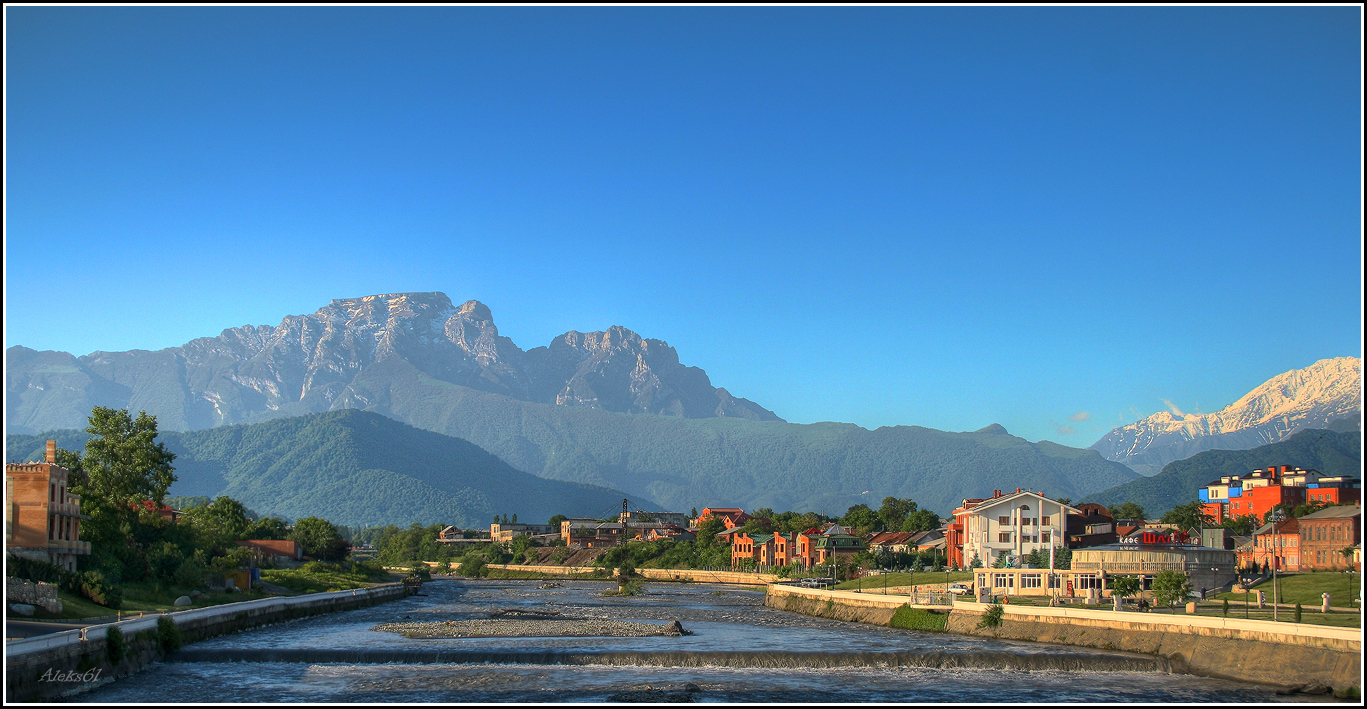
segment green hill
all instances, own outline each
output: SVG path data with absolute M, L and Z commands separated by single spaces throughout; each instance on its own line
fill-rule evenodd
M 178 456 L 174 463 L 178 479 L 169 493 L 176 496 L 229 495 L 261 514 L 294 518 L 315 515 L 340 524 L 359 525 L 420 522 L 474 526 L 487 524 L 495 514 L 518 514 L 522 521 L 543 523 L 554 514 L 601 516 L 619 506 L 624 493 L 600 487 L 541 479 L 516 469 L 468 441 L 415 428 L 374 413 L 351 409 L 250 424 L 187 432 L 162 431 L 158 439 Z M 77 431 L 59 431 L 35 435 L 10 435 L 6 441 L 6 458 L 11 462 L 41 459 L 45 440 L 52 439 L 66 449 L 81 450 L 88 435 Z
M 1185 459 L 1168 463 L 1159 474 L 1120 485 L 1089 496 L 1084 501 L 1112 505 L 1129 501 L 1142 505 L 1149 516 L 1159 516 L 1175 506 L 1197 499 L 1197 488 L 1225 475 L 1244 474 L 1256 469 L 1276 465 L 1290 465 L 1316 469 L 1325 474 L 1358 476 L 1361 471 L 1361 431 L 1353 430 L 1340 432 L 1320 429 L 1307 429 L 1299 432 L 1285 440 L 1248 450 L 1219 450 L 1205 451 Z
M 884 427 L 872 431 L 846 423 L 795 424 L 721 417 L 704 419 L 616 413 L 593 409 L 527 402 L 434 379 L 402 360 L 392 359 L 367 368 L 349 386 L 348 395 L 371 403 L 368 408 L 416 426 L 469 440 L 516 467 L 542 477 L 609 487 L 658 501 L 664 509 L 679 511 L 713 505 L 838 512 L 862 501 L 876 508 L 886 495 L 915 499 L 923 506 L 945 515 L 964 499 L 1018 486 L 1074 498 L 1139 477 L 1125 466 L 1104 460 L 1097 452 L 1044 442 L 1032 444 L 997 427 L 970 433 L 953 433 L 918 427 Z

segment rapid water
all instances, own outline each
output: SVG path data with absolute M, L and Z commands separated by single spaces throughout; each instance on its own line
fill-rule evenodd
M 647 596 L 616 598 L 598 595 L 610 585 L 602 582 L 566 582 L 563 588 L 539 589 L 537 581 L 436 581 L 423 586 L 423 594 L 370 608 L 278 624 L 188 645 L 173 659 L 71 698 L 83 702 L 602 702 L 615 693 L 652 687 L 676 692 L 695 684 L 697 701 L 748 702 L 1225 702 L 1264 702 L 1279 699 L 1270 688 L 1165 672 L 1162 661 L 1145 655 L 887 628 L 798 615 L 763 607 L 763 593 L 705 584 L 649 584 Z M 558 611 L 564 616 L 664 623 L 676 619 L 694 634 L 681 637 L 411 639 L 370 628 L 391 620 L 438 621 L 485 617 L 492 610 L 519 606 Z

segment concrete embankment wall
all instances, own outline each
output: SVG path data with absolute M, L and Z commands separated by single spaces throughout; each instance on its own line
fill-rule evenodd
M 996 628 L 976 628 L 988 604 L 959 602 L 935 609 L 948 614 L 946 632 L 1143 653 L 1167 659 L 1171 670 L 1199 675 L 1286 686 L 1321 684 L 1340 690 L 1361 686 L 1361 631 L 1357 629 L 1202 616 L 1125 613 L 1067 608 L 1003 606 L 1002 624 Z M 771 585 L 765 601 L 769 607 L 823 617 L 885 625 L 905 599 Z
M 6 702 L 46 700 L 67 692 L 88 687 L 90 681 L 53 681 L 54 676 L 77 674 L 103 682 L 134 673 L 162 657 L 165 651 L 158 638 L 158 618 L 169 617 L 179 628 L 182 644 L 249 628 L 309 616 L 365 607 L 404 597 L 408 593 L 402 584 L 386 584 L 370 588 L 232 603 L 134 619 L 13 641 L 6 643 Z M 127 648 L 123 658 L 112 660 L 106 636 L 110 627 L 117 627 L 125 640 Z
M 767 585 L 779 580 L 778 576 L 771 574 L 680 569 L 663 569 L 637 568 L 635 573 L 647 580 L 662 580 L 751 585 Z M 563 576 L 606 572 L 611 576 L 615 576 L 618 570 L 599 567 L 572 567 L 548 565 L 523 565 L 489 564 L 487 568 L 496 569 L 532 572 Z

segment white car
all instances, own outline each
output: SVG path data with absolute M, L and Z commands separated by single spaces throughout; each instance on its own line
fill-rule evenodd
M 962 583 L 956 583 L 949 585 L 948 590 L 949 594 L 960 595 L 973 593 L 969 585 Z

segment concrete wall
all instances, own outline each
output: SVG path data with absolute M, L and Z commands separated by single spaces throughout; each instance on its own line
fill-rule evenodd
M 129 620 L 13 641 L 6 643 L 6 703 L 17 701 L 42 701 L 85 687 L 84 683 L 41 681 L 49 673 L 98 673 L 98 681 L 103 682 L 136 672 L 165 654 L 158 640 L 158 618 L 170 617 L 180 630 L 183 644 L 252 627 L 303 617 L 364 607 L 404 597 L 408 593 L 402 584 L 387 584 L 370 588 L 232 603 Z M 127 655 L 118 662 L 109 658 L 106 636 L 110 627 L 117 627 L 127 642 Z
M 952 607 L 943 607 L 949 614 L 947 632 L 1144 653 L 1166 658 L 1173 671 L 1252 682 L 1290 686 L 1321 684 L 1340 690 L 1361 686 L 1361 629 L 1200 616 L 1133 613 L 1062 608 L 1003 606 L 1003 620 L 999 628 L 976 628 L 989 604 L 956 601 Z M 905 599 L 871 594 L 771 586 L 765 602 L 769 607 L 823 617 L 885 625 Z

